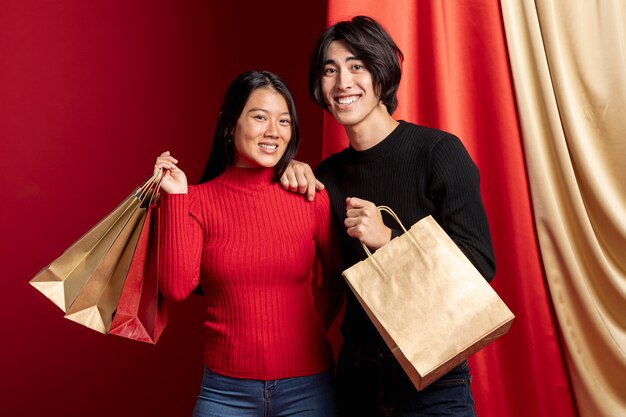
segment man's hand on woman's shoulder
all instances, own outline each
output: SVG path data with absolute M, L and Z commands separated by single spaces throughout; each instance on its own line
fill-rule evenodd
M 287 167 L 280 179 L 280 184 L 284 189 L 306 195 L 307 200 L 313 201 L 316 191 L 324 190 L 324 185 L 320 181 L 316 179 L 312 169 L 307 163 L 301 162 L 296 160 L 292 160 Z

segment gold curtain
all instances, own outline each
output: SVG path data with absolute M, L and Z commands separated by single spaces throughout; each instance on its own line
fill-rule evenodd
M 581 417 L 607 417 L 626 416 L 626 5 L 623 0 L 502 0 L 501 4 L 519 112 L 536 224 L 546 276 L 566 347 L 566 354 L 576 399 Z

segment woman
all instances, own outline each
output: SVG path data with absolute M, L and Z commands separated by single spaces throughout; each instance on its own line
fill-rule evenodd
M 333 236 L 328 196 L 323 193 L 310 204 L 302 196 L 284 191 L 276 181 L 296 152 L 299 143 L 297 120 L 293 99 L 286 85 L 274 74 L 267 72 L 247 72 L 235 79 L 226 93 L 219 117 L 207 166 L 200 185 L 190 186 L 176 159 L 167 152 L 156 159 L 155 170 L 164 169 L 161 231 L 162 237 L 159 253 L 159 286 L 165 297 L 183 300 L 200 284 L 207 301 L 206 329 L 208 336 L 204 359 L 206 369 L 193 416 L 334 416 L 334 404 L 331 383 L 332 351 L 325 331 L 333 315 L 335 302 L 323 303 L 329 298 L 319 297 L 317 312 L 312 289 L 312 267 L 317 253 L 324 271 L 322 285 L 340 282 L 337 274 L 340 270 L 334 259 Z

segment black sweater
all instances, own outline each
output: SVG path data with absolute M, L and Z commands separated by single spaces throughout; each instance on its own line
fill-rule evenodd
M 386 138 L 375 146 L 364 151 L 357 151 L 349 147 L 323 161 L 315 172 L 318 179 L 324 183 L 330 197 L 333 214 L 342 231 L 345 217 L 345 197 L 356 197 L 368 200 L 377 205 L 386 205 L 392 208 L 407 229 L 422 218 L 432 215 L 486 279 L 490 281 L 495 272 L 495 263 L 487 219 L 480 195 L 479 172 L 460 140 L 449 133 L 400 121 L 399 126 Z M 347 290 L 348 298 L 342 332 L 346 341 L 372 343 L 383 348 L 384 342 L 352 293 Z M 341 242 L 345 269 L 367 257 L 358 241 L 342 232 Z M 390 216 L 383 214 L 385 224 L 394 230 L 393 235 L 397 235 L 400 228 Z

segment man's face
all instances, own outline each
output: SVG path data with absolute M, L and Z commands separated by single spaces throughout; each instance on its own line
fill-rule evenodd
M 378 96 L 375 91 L 371 74 L 363 61 L 352 54 L 343 41 L 333 41 L 329 46 L 321 80 L 321 91 L 329 111 L 341 125 L 353 127 L 367 120 L 374 113 L 381 111 L 381 104 Z

